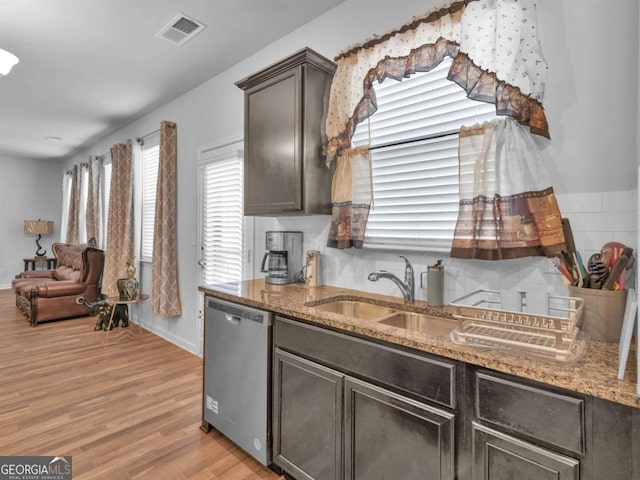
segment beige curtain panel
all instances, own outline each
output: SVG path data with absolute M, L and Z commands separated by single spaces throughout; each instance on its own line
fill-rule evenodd
M 111 148 L 112 168 L 110 192 L 110 201 L 107 225 L 107 238 L 106 253 L 102 289 L 103 293 L 109 296 L 118 296 L 117 279 L 126 277 L 126 260 L 134 256 L 133 184 L 133 170 L 132 145 L 129 140 L 126 144 L 116 144 Z
M 162 121 L 160 131 L 160 147 L 157 188 L 152 268 L 152 310 L 154 315 L 165 317 L 175 317 L 181 315 L 181 304 L 179 292 L 177 247 L 177 127 L 174 122 Z
M 97 246 L 101 247 L 101 233 L 100 229 L 101 221 L 101 207 L 100 200 L 101 186 L 102 160 L 100 157 L 90 156 L 88 164 L 89 181 L 88 188 L 88 192 L 86 210 L 86 218 L 87 240 L 90 244 L 93 238 Z
M 72 170 L 71 190 L 70 197 L 68 215 L 67 230 L 65 238 L 66 243 L 71 244 L 79 244 L 79 230 L 81 191 L 81 168 L 77 165 L 73 165 Z

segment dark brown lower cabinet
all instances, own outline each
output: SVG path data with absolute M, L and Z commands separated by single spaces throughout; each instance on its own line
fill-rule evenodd
M 472 422 L 473 475 L 473 480 L 580 480 L 580 462 L 573 458 L 555 453 L 549 450 Z
M 280 350 L 276 349 L 274 355 L 273 385 L 274 389 L 273 428 L 273 458 L 275 463 L 298 480 L 336 480 L 342 478 L 342 420 L 343 374 Z
M 343 478 L 357 480 L 454 480 L 454 414 L 402 396 L 276 348 L 274 355 L 274 395 L 273 430 L 274 462 L 297 480 L 333 480 Z
M 640 480 L 640 410 L 510 375 L 350 335 L 278 316 L 274 326 L 273 405 L 273 462 L 296 480 L 613 480 Z
M 454 414 L 395 394 L 386 390 L 361 381 L 346 377 L 345 382 L 345 479 L 354 480 L 388 479 L 421 480 L 454 479 Z

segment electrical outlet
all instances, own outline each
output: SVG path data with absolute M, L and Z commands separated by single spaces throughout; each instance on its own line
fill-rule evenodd
M 556 266 L 556 259 L 554 258 L 546 258 L 544 264 L 544 273 L 551 274 L 560 274 Z

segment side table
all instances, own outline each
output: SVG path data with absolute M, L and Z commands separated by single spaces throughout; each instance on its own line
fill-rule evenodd
M 137 327 L 137 333 L 140 334 L 142 330 L 140 325 L 139 304 L 149 298 L 149 294 L 140 294 L 136 299 L 130 300 L 124 300 L 117 296 L 107 297 L 106 301 L 113 306 L 106 330 L 105 340 L 107 339 L 112 328 L 115 311 L 117 305 L 127 305 L 129 316 L 129 324 L 135 324 Z M 121 332 L 118 333 L 118 336 L 125 335 L 135 336 L 130 329 L 125 329 Z M 135 322 L 133 313 L 134 309 L 136 313 L 136 320 Z
M 27 271 L 31 265 L 31 270 L 35 270 L 36 263 L 42 263 L 46 262 L 47 266 L 47 269 L 51 270 L 56 268 L 57 264 L 57 258 L 53 257 L 35 257 L 31 258 L 23 258 L 24 264 L 24 271 Z

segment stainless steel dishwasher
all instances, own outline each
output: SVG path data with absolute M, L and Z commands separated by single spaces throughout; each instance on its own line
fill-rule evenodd
M 271 335 L 273 320 L 271 313 L 212 298 L 207 296 L 206 324 L 205 328 L 203 420 L 223 434 L 264 465 L 271 464 L 271 450 L 269 417 L 270 399 L 269 390 L 271 357 L 270 353 Z

